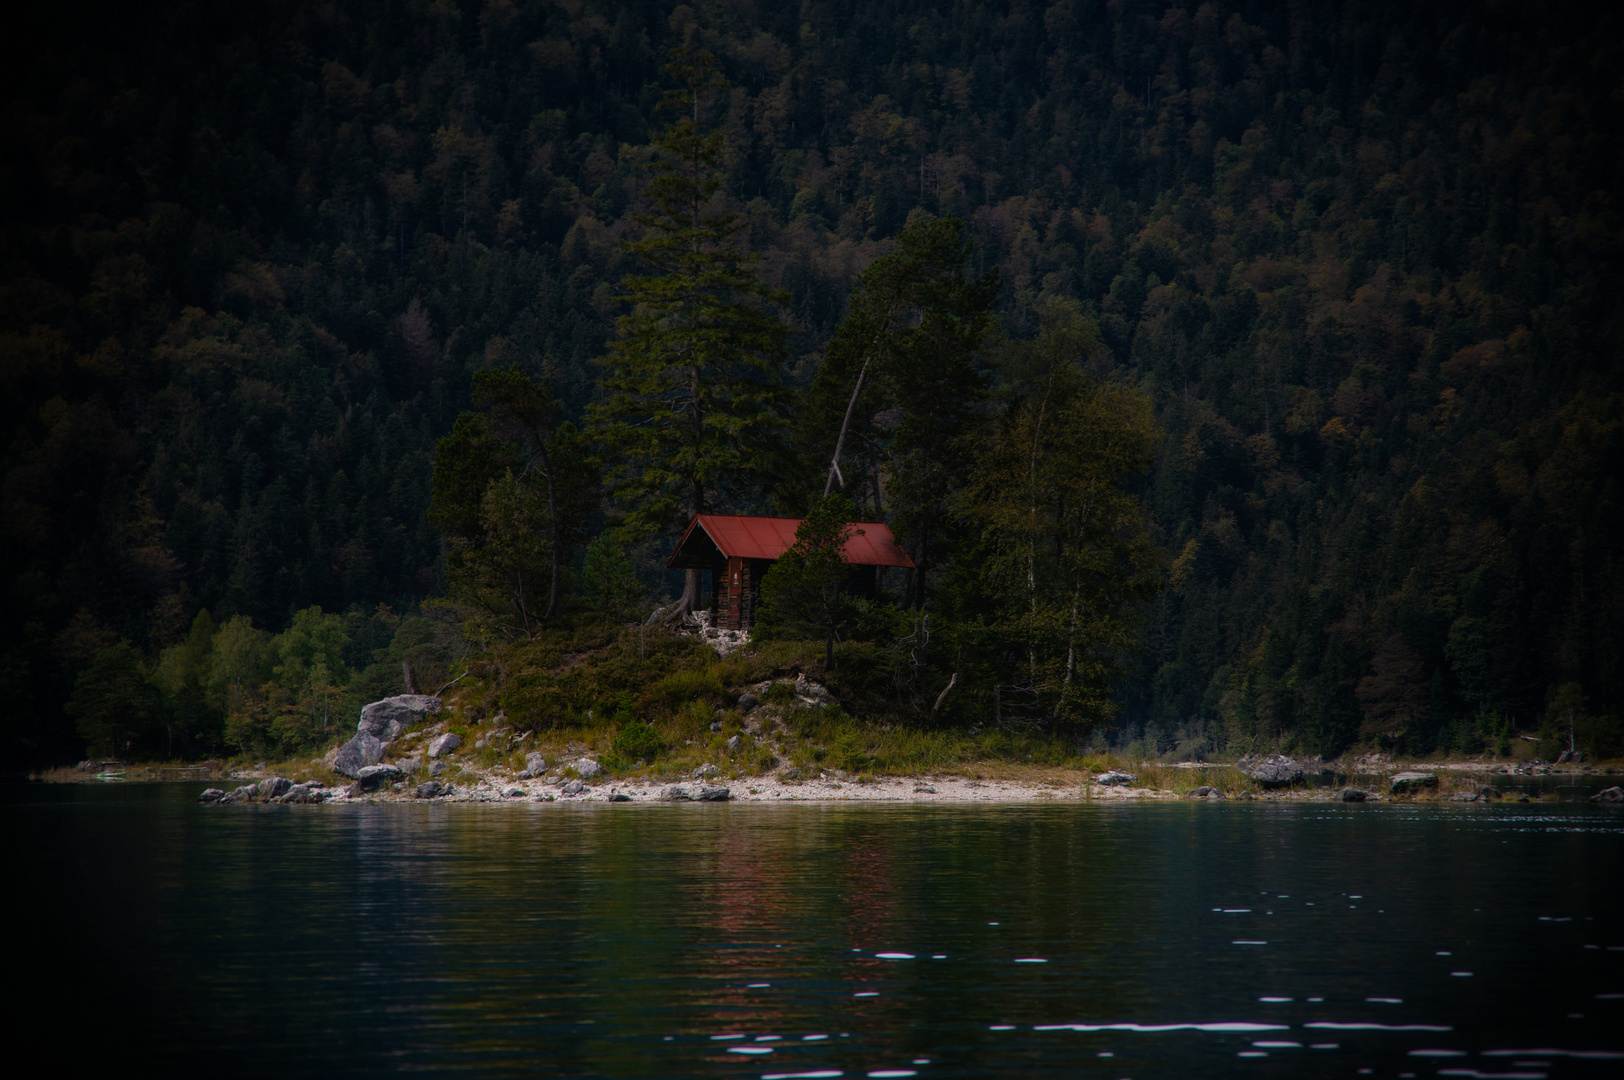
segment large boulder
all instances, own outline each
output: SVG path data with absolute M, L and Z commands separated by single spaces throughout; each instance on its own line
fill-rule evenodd
M 1624 788 L 1613 786 L 1602 790 L 1591 797 L 1590 801 L 1601 803 L 1619 803 L 1624 802 Z
M 412 694 L 386 698 L 363 707 L 357 729 L 357 734 L 368 734 L 385 743 L 393 741 L 409 726 L 441 710 L 442 704 L 438 697 Z
M 260 799 L 264 801 L 270 801 L 281 797 L 293 786 L 292 782 L 282 777 L 272 777 L 261 781 L 257 784 Z
M 1349 803 L 1356 802 L 1366 802 L 1370 794 L 1367 791 L 1351 787 L 1342 788 L 1337 797 L 1340 801 Z
M 1265 788 L 1284 787 L 1302 781 L 1304 769 L 1302 764 L 1288 756 L 1275 754 L 1259 759 L 1244 757 L 1237 763 L 1236 769 Z
M 535 775 L 541 775 L 546 769 L 547 763 L 544 757 L 540 752 L 533 751 L 526 754 L 525 763 L 525 769 Z
M 726 787 L 700 784 L 692 797 L 698 801 L 728 801 L 730 797 L 730 789 Z
M 1127 786 L 1137 782 L 1137 775 L 1115 769 L 1096 775 L 1092 779 L 1093 783 L 1109 786 Z
M 291 785 L 289 789 L 276 800 L 283 803 L 297 804 L 302 803 L 320 803 L 326 800 L 330 794 L 320 782 L 313 781 L 308 783 Z
M 1389 782 L 1390 792 L 1394 794 L 1414 794 L 1424 789 L 1431 788 L 1435 789 L 1438 785 L 1438 778 L 1436 774 L 1411 771 L 1405 771 L 1394 775 Z
M 427 750 L 428 757 L 438 759 L 456 750 L 463 742 L 458 735 L 449 732 L 432 739 Z
M 692 773 L 692 778 L 698 780 L 705 779 L 716 775 L 719 771 L 715 765 L 706 763 L 699 766 L 694 769 Z
M 222 789 L 214 788 L 207 788 L 199 795 L 199 802 L 204 803 L 219 803 L 226 793 Z
M 379 764 L 360 769 L 356 777 L 361 792 L 370 792 L 379 790 L 392 783 L 404 781 L 405 773 L 395 765 Z
M 363 733 L 357 735 L 338 749 L 332 765 L 335 772 L 353 779 L 358 778 L 360 771 L 365 768 L 377 765 L 382 759 L 384 744 L 375 736 Z
M 606 771 L 597 761 L 589 758 L 583 758 L 575 762 L 574 767 L 581 778 L 590 781 L 604 775 Z
M 416 797 L 420 799 L 432 799 L 449 793 L 450 788 L 432 780 L 417 786 L 415 790 Z

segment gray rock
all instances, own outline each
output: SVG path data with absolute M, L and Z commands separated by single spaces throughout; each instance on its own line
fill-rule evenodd
M 692 773 L 692 778 L 698 780 L 707 778 L 716 775 L 719 771 L 716 766 L 707 763 L 695 768 Z
M 937 790 L 931 786 L 923 784 L 917 784 L 914 789 L 914 793 L 936 794 Z
M 255 801 L 258 795 L 258 789 L 257 784 L 247 784 L 239 787 L 225 794 L 218 801 L 225 804 Z
M 743 712 L 749 712 L 759 705 L 759 699 L 754 695 L 747 692 L 738 699 L 738 708 Z
M 399 737 L 405 728 L 441 710 L 442 704 L 439 698 L 427 695 L 401 695 L 374 702 L 362 708 L 356 733 L 370 735 L 382 742 L 389 742 Z
M 730 753 L 736 753 L 739 747 L 741 740 L 741 736 L 735 734 L 726 741 L 726 748 Z
M 781 782 L 791 783 L 798 782 L 811 778 L 810 771 L 792 767 L 781 770 L 778 775 Z
M 1502 797 L 1502 793 L 1494 787 L 1489 785 L 1484 785 L 1477 790 L 1484 801 L 1495 800 Z
M 728 801 L 730 797 L 730 789 L 725 787 L 700 784 L 693 797 L 699 801 Z
M 481 738 L 476 740 L 475 747 L 477 749 L 485 749 L 490 746 L 490 742 L 489 738 Z
M 375 765 L 381 761 L 384 748 L 382 742 L 374 736 L 366 734 L 358 734 L 338 749 L 332 766 L 335 772 L 353 779 L 358 776 L 359 771 L 363 768 Z
M 551 802 L 556 801 L 554 795 L 542 793 L 544 794 L 538 794 L 535 801 L 544 802 Z
M 367 766 L 359 771 L 356 777 L 361 792 L 375 791 L 385 786 L 404 780 L 404 772 L 396 766 L 385 764 Z
M 1285 787 L 1302 780 L 1304 773 L 1303 765 L 1290 757 L 1276 754 L 1260 759 L 1244 757 L 1236 764 L 1237 770 L 1267 788 Z
M 1480 800 L 1479 794 L 1475 792 L 1457 792 L 1450 796 L 1450 801 L 1457 802 L 1476 802 Z
M 673 785 L 665 788 L 660 797 L 662 801 L 691 801 L 692 796 L 687 788 L 681 785 Z
M 308 784 L 301 784 L 293 785 L 277 799 L 278 802 L 290 804 L 304 804 L 324 802 L 330 795 L 320 783 L 313 782 Z
M 415 774 L 423 769 L 423 762 L 415 757 L 408 757 L 396 761 L 395 764 L 409 775 Z
M 541 774 L 546 771 L 547 763 L 542 753 L 532 751 L 527 754 L 525 760 L 525 769 L 533 775 Z
M 258 789 L 260 798 L 265 801 L 270 801 L 283 795 L 293 786 L 292 782 L 282 777 L 271 777 L 259 782 Z
M 521 780 L 528 780 L 534 777 L 533 771 L 525 769 L 515 774 L 515 778 Z
M 1106 786 L 1125 786 L 1130 785 L 1137 781 L 1137 775 L 1115 769 L 1096 775 L 1092 778 L 1092 782 Z
M 607 801 L 612 802 L 626 802 L 631 801 L 630 796 L 624 793 L 618 792 L 612 792 L 608 797 Z
M 718 732 L 722 730 L 722 723 L 719 721 L 713 721 L 709 726 L 709 730 L 712 732 Z
M 219 803 L 226 793 L 222 789 L 214 788 L 208 788 L 199 795 L 199 802 L 204 803 Z
M 1624 788 L 1613 786 L 1600 791 L 1591 797 L 1590 801 L 1601 803 L 1615 803 L 1624 802 Z
M 1254 801 L 1257 797 L 1252 791 L 1240 791 L 1235 798 L 1238 801 Z
M 1343 802 L 1366 802 L 1370 794 L 1362 789 L 1348 787 L 1342 789 L 1338 795 L 1338 799 Z
M 507 790 L 504 794 L 510 798 L 521 798 L 527 794 L 522 788 L 514 787 Z
M 587 780 L 593 780 L 605 774 L 606 770 L 595 760 L 588 758 L 583 758 L 576 761 L 574 767 L 581 778 Z
M 415 796 L 420 799 L 432 799 L 447 793 L 450 789 L 436 781 L 431 780 L 417 786 L 415 790 Z
M 561 785 L 560 789 L 561 793 L 568 795 L 574 795 L 583 793 L 590 790 L 588 786 L 580 780 L 572 779 Z
M 429 770 L 431 777 L 439 777 L 446 771 L 447 767 L 446 763 L 439 761 L 434 761 L 430 766 Z
M 803 704 L 814 705 L 823 704 L 832 700 L 832 696 L 824 686 L 812 680 L 807 679 L 803 673 L 797 676 L 794 686 L 794 694 Z
M 1394 794 L 1413 794 L 1427 788 L 1436 788 L 1438 784 L 1438 778 L 1436 774 L 1407 771 L 1398 773 L 1392 777 L 1389 783 L 1390 792 Z
M 1204 799 L 1215 797 L 1222 798 L 1222 793 L 1215 788 L 1207 785 L 1203 785 L 1189 793 L 1189 797 Z
M 447 732 L 431 740 L 427 750 L 428 756 L 432 759 L 438 759 L 458 749 L 462 744 L 461 738 L 453 733 Z

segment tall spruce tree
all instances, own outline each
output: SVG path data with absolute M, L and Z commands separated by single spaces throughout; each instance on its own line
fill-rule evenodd
M 629 534 L 644 537 L 679 528 L 693 515 L 751 496 L 771 472 L 773 434 L 781 428 L 780 371 L 787 328 L 774 309 L 784 298 L 756 276 L 753 255 L 742 248 L 742 217 L 717 205 L 723 182 L 723 134 L 709 125 L 713 102 L 724 100 L 727 87 L 708 52 L 675 49 L 667 71 L 679 85 L 664 96 L 660 107 L 677 117 L 652 137 L 656 155 L 644 193 L 653 211 L 635 216 L 644 234 L 626 246 L 652 273 L 628 275 L 622 283 L 630 310 L 618 320 L 618 336 L 602 359 L 604 400 L 590 412 L 590 424 L 611 458 L 609 481 Z M 693 610 L 699 598 L 699 570 L 690 570 L 674 616 Z

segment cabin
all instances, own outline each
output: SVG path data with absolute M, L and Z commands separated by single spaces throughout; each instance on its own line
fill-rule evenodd
M 801 519 L 791 518 L 700 514 L 691 521 L 666 566 L 671 569 L 696 569 L 710 571 L 712 626 L 720 629 L 747 630 L 753 625 L 761 579 L 773 562 L 793 546 Z M 859 572 L 855 587 L 864 592 L 877 588 L 879 573 L 888 567 L 913 568 L 914 564 L 883 522 L 852 522 L 853 531 L 844 548 L 845 559 Z

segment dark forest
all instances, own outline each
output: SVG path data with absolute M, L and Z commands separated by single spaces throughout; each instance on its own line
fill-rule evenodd
M 445 600 L 478 574 L 485 537 L 524 415 L 501 379 L 546 389 L 547 447 L 590 477 L 544 555 L 563 562 L 561 615 L 668 604 L 684 583 L 660 569 L 676 535 L 626 470 L 624 388 L 604 367 L 628 323 L 627 282 L 646 273 L 652 174 L 677 47 L 714 55 L 715 193 L 782 328 L 771 413 L 782 430 L 714 500 L 725 513 L 806 513 L 817 500 L 854 368 L 842 342 L 897 266 L 931 269 L 943 291 L 915 303 L 925 326 L 958 326 L 965 390 L 916 431 L 905 377 L 877 398 L 861 435 L 893 487 L 926 447 L 985 451 L 913 503 L 854 482 L 850 514 L 890 517 L 921 570 L 848 633 L 884 642 L 931 613 L 942 641 L 919 723 L 971 723 L 1003 675 L 964 656 L 998 647 L 971 577 L 1001 557 L 964 522 L 999 514 L 998 439 L 1016 439 L 1054 349 L 1081 357 L 1070 391 L 1079 439 L 1120 423 L 1121 475 L 1143 529 L 1121 553 L 1137 575 L 1111 603 L 1134 608 L 1073 725 L 1156 755 L 1281 748 L 1477 754 L 1525 734 L 1606 757 L 1624 753 L 1624 389 L 1620 191 L 1624 178 L 1624 41 L 1616 11 L 1517 3 L 942 2 L 421 2 L 268 2 L 33 6 L 4 37 L 0 223 L 0 555 L 6 567 L 0 638 L 0 758 L 22 766 L 82 757 L 99 722 L 126 732 L 120 752 L 168 757 L 308 745 L 345 726 L 358 703 L 398 689 L 402 661 L 447 679 L 480 636 Z M 495 450 L 458 503 L 448 463 L 484 438 Z M 968 683 L 937 716 L 929 702 L 962 666 Z

